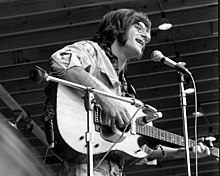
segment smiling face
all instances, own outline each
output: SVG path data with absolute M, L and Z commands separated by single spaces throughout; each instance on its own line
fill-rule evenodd
M 133 24 L 128 28 L 126 36 L 127 36 L 127 40 L 124 46 L 123 45 L 123 49 L 126 54 L 127 59 L 136 58 L 140 58 L 142 55 L 145 48 L 146 44 L 150 42 L 151 37 L 150 33 L 150 29 L 149 29 L 145 26 L 143 22 L 136 22 Z
M 149 19 L 146 13 L 132 9 L 128 9 L 120 9 L 107 13 L 103 18 L 101 22 L 98 30 L 93 39 L 96 42 L 103 48 L 107 50 L 110 49 L 113 54 L 117 56 L 121 63 L 126 63 L 130 59 L 137 58 L 141 58 L 145 46 L 150 40 L 151 21 Z

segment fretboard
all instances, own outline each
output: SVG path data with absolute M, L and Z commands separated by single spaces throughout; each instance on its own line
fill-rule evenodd
M 141 126 L 137 125 L 136 128 L 136 130 L 137 134 L 138 134 L 150 137 L 174 144 L 184 147 L 185 145 L 185 141 L 184 137 L 181 136 L 167 131 L 156 128 L 151 126 L 145 125 L 146 126 Z M 189 147 L 192 147 L 194 144 L 196 142 L 190 139 L 189 140 Z
M 161 140 L 162 141 L 163 141 L 178 145 L 179 146 L 185 147 L 185 138 L 179 135 L 163 130 L 150 126 L 146 125 L 145 126 L 141 126 L 137 125 L 136 128 L 136 132 L 137 134 L 146 136 Z M 214 156 L 219 157 L 219 149 L 215 147 L 214 146 L 211 150 L 211 154 Z M 190 139 L 188 140 L 189 146 L 190 147 L 192 147 L 195 143 L 195 141 Z

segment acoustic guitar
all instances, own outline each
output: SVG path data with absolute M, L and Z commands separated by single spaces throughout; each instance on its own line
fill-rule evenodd
M 146 116 L 142 110 L 130 104 L 125 102 L 126 105 L 130 112 L 132 119 L 131 124 L 128 130 L 124 133 L 120 130 L 116 130 L 116 133 L 111 133 L 111 130 L 106 130 L 103 124 L 102 114 L 99 108 L 94 108 L 93 121 L 92 127 L 93 139 L 93 151 L 94 155 L 102 154 L 107 152 L 115 142 L 117 144 L 110 150 L 115 151 L 120 151 L 127 155 L 136 159 L 146 157 L 147 153 L 142 151 L 139 145 L 139 137 L 146 136 L 180 146 L 184 147 L 185 145 L 184 137 L 154 127 L 149 124 L 142 126 L 136 124 L 136 119 L 140 117 Z M 57 150 L 60 155 L 65 158 L 73 158 L 78 155 L 87 153 L 86 139 L 87 125 L 87 111 L 85 110 L 84 103 L 83 94 L 73 89 L 60 84 L 58 84 L 57 91 L 57 103 L 56 120 L 57 128 L 58 132 L 55 133 L 57 141 L 56 145 L 58 148 Z M 219 149 L 215 147 L 211 147 L 211 155 L 219 157 Z M 189 147 L 193 146 L 196 141 L 189 139 Z

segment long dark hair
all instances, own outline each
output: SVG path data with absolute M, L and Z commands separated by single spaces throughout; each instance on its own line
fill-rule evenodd
M 130 26 L 136 22 L 143 22 L 146 26 L 147 28 L 151 28 L 151 23 L 146 13 L 142 12 L 139 12 L 133 9 L 121 9 L 113 11 L 112 11 L 106 14 L 103 18 L 100 24 L 100 26 L 96 34 L 93 38 L 93 41 L 95 41 L 103 48 L 109 48 L 116 38 L 122 46 L 125 44 L 127 40 L 126 35 L 127 30 Z

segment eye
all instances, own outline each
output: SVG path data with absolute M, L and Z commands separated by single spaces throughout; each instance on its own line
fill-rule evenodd
M 138 23 L 134 23 L 134 27 L 138 30 L 139 33 L 144 33 L 146 31 L 146 27 L 143 27 L 140 23 L 139 21 Z
M 139 32 L 141 29 L 141 25 L 137 23 L 135 23 L 134 26 Z

